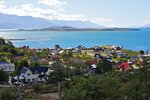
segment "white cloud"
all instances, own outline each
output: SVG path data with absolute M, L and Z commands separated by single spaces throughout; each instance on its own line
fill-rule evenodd
M 96 22 L 112 22 L 113 20 L 112 19 L 104 18 L 93 18 L 95 19 L 91 19 L 91 21 Z
M 66 14 L 60 13 L 56 13 L 52 16 L 47 16 L 48 19 L 54 19 L 55 18 L 57 20 L 78 20 L 83 21 L 87 20 L 86 16 L 82 15 L 74 14 Z
M 1 10 L 6 8 L 5 3 L 5 2 L 0 0 L 0 12 Z
M 36 3 L 47 5 L 51 7 L 53 7 L 58 8 L 67 3 L 66 1 L 62 0 L 38 0 L 38 2 Z
M 22 16 L 29 15 L 27 16 L 39 17 L 43 17 L 41 16 L 48 13 L 52 13 L 53 11 L 49 9 L 47 10 L 41 9 L 37 7 L 33 7 L 35 6 L 31 4 L 23 4 L 23 5 L 11 7 L 12 8 L 8 8 L 2 11 L 4 13 L 17 15 Z
M 5 3 L 2 3 L 3 7 L 1 9 L 0 7 L 0 11 L 1 13 L 12 14 L 20 16 L 30 16 L 43 18 L 51 20 L 55 19 L 53 20 L 83 20 L 81 21 L 86 20 L 88 19 L 83 15 L 75 14 L 65 14 L 63 8 L 60 7 L 59 9 L 55 9 L 49 8 L 46 9 L 38 7 L 34 4 L 27 3 L 25 4 L 20 5 L 16 5 L 12 7 L 8 7 L 7 6 L 7 10 L 5 7 L 6 7 L 4 4 Z
M 95 23 L 100 25 L 104 24 L 105 25 L 107 23 L 111 24 L 110 23 L 114 21 L 112 19 L 104 18 L 93 18 L 89 20 L 93 23 Z
M 80 14 L 66 14 L 62 5 L 66 4 L 67 2 L 63 0 L 38 0 L 38 5 L 35 3 L 27 3 L 19 5 L 14 5 L 10 7 L 7 6 L 5 2 L 0 0 L 0 11 L 1 13 L 12 14 L 20 16 L 29 16 L 38 17 L 51 20 L 75 20 L 86 21 L 90 21 L 97 24 L 101 24 L 100 25 L 106 22 L 112 22 L 112 20 L 111 19 L 101 18 L 91 18 L 91 19 L 84 15 Z M 44 9 L 42 6 L 38 6 L 39 4 L 41 5 L 45 4 L 44 5 L 48 5 L 49 6 L 45 8 L 45 6 L 44 7 Z

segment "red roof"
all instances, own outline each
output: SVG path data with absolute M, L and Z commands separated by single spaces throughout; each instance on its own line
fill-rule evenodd
M 97 60 L 91 60 L 87 62 L 90 64 L 97 64 L 98 63 Z
M 129 63 L 125 62 L 123 63 L 122 63 L 119 67 L 123 69 L 124 70 L 128 70 L 129 66 Z

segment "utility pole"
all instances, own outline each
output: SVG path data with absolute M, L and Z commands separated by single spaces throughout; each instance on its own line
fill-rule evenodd
M 59 95 L 58 93 L 59 97 L 59 100 L 61 100 L 61 82 L 58 82 L 58 89 Z
M 17 93 L 18 95 L 17 100 L 21 100 L 21 96 L 20 89 L 19 76 L 18 74 L 17 77 Z

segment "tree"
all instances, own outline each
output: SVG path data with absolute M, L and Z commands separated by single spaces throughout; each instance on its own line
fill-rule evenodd
M 0 38 L 0 45 L 5 45 L 6 43 L 4 39 Z
M 0 83 L 7 82 L 8 82 L 9 78 L 7 72 L 0 70 Z
M 108 61 L 107 60 L 106 58 L 102 58 L 101 60 L 97 65 L 97 67 L 95 71 L 96 74 L 100 74 L 111 71 L 112 67 L 112 63 Z
M 66 74 L 67 74 L 65 69 L 63 65 L 60 63 L 57 63 L 53 64 L 53 70 L 55 71 L 51 72 L 51 74 L 49 76 L 48 83 L 57 83 L 59 80 L 59 82 L 63 81 L 66 76 Z
M 84 76 L 73 77 L 71 80 L 72 81 L 67 81 L 63 86 L 63 93 L 62 100 L 149 100 L 150 98 L 150 93 L 149 89 L 150 85 L 150 78 L 149 80 L 150 74 L 150 66 L 137 70 L 131 70 L 124 73 L 117 71 L 112 70 L 112 71 L 100 75 Z
M 145 52 L 142 50 L 140 50 L 140 54 L 144 55 Z
M 37 62 L 35 61 L 31 63 L 30 66 L 33 67 L 39 66 L 41 65 Z
M 68 61 L 72 56 L 72 52 L 70 51 L 64 50 L 64 51 L 61 55 L 61 59 L 65 60 L 63 61 Z
M 29 67 L 29 65 L 27 61 L 25 60 L 21 60 L 23 61 L 18 62 L 17 66 L 16 70 L 17 68 L 16 73 L 19 74 L 21 69 L 23 68 L 21 67 Z

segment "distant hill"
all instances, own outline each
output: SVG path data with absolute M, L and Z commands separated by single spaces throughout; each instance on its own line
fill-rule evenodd
M 20 29 L 16 31 L 138 31 L 141 29 L 133 28 L 79 28 L 67 26 L 52 26 L 50 27 L 38 29 Z
M 50 22 L 54 23 L 58 26 L 69 26 L 79 28 L 104 28 L 104 26 L 102 26 L 92 23 L 88 21 L 71 21 L 57 20 L 51 20 Z
M 56 26 L 67 26 L 81 28 L 104 28 L 104 27 L 87 21 L 72 21 L 56 20 L 48 20 L 40 18 L 37 18 L 29 16 L 22 16 L 12 15 L 4 14 L 0 13 L 0 29 L 29 29 L 42 28 Z
M 0 29 L 13 29 L 28 28 L 42 28 L 47 27 L 53 25 L 55 24 L 53 23 L 52 23 L 47 20 L 39 18 L 35 18 L 30 16 L 18 16 L 14 15 L 0 14 Z

